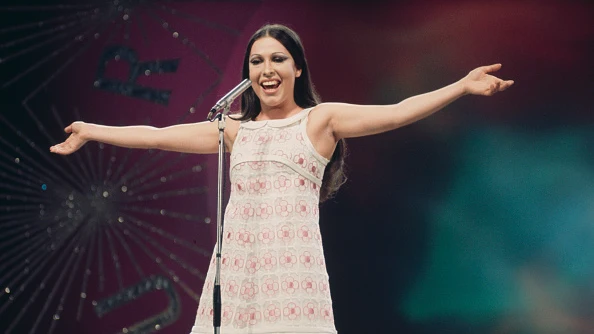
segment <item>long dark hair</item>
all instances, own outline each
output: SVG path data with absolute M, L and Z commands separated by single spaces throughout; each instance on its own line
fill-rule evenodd
M 249 78 L 249 58 L 252 47 L 255 41 L 263 37 L 272 37 L 281 43 L 289 52 L 294 60 L 296 68 L 301 70 L 301 75 L 295 79 L 294 94 L 294 99 L 297 105 L 303 108 L 313 107 L 319 104 L 321 100 L 312 83 L 305 55 L 303 46 L 299 37 L 294 31 L 284 25 L 276 24 L 267 24 L 262 27 L 253 34 L 247 46 L 243 62 L 242 79 Z M 320 203 L 332 197 L 338 190 L 341 185 L 346 181 L 345 166 L 344 162 L 347 150 L 345 140 L 339 140 L 331 158 L 325 169 L 324 176 L 320 192 Z M 237 120 L 253 120 L 258 116 L 261 111 L 261 106 L 260 101 L 252 89 L 248 89 L 242 94 L 241 101 L 241 115 Z

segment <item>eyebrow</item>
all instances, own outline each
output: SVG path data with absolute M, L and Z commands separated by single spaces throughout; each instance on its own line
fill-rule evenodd
M 280 52 L 275 52 L 271 54 L 271 56 L 280 55 L 286 57 L 290 57 L 284 53 L 279 51 Z M 252 59 L 250 58 L 257 57 L 261 57 L 261 55 L 259 54 L 253 54 L 248 58 Z

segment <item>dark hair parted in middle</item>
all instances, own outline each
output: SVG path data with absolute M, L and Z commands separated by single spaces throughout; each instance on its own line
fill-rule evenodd
M 281 43 L 290 53 L 294 61 L 296 68 L 301 70 L 301 75 L 295 79 L 294 94 L 294 99 L 297 105 L 303 108 L 313 107 L 317 105 L 321 102 L 320 98 L 315 89 L 311 79 L 305 55 L 303 46 L 299 37 L 294 31 L 284 25 L 276 24 L 267 24 L 254 33 L 247 46 L 244 58 L 242 73 L 242 79 L 249 78 L 249 58 L 252 47 L 255 41 L 263 37 L 272 37 Z M 346 153 L 346 144 L 343 138 L 337 144 L 337 146 L 328 164 L 325 169 L 324 176 L 320 192 L 320 203 L 332 197 L 346 180 L 344 161 Z M 261 105 L 259 99 L 252 89 L 248 89 L 242 94 L 241 103 L 241 117 L 237 120 L 253 120 L 258 116 L 261 111 Z

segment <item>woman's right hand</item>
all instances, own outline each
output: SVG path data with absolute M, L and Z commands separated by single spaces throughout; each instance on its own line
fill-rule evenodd
M 79 149 L 88 141 L 83 134 L 84 130 L 82 129 L 87 125 L 83 122 L 77 121 L 66 127 L 64 131 L 71 134 L 64 142 L 50 147 L 50 152 L 62 155 L 67 155 L 73 153 Z

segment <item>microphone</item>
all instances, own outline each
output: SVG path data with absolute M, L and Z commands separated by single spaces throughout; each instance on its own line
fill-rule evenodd
M 213 106 L 207 116 L 207 120 L 212 120 L 213 115 L 223 109 L 231 105 L 234 100 L 246 90 L 251 87 L 251 82 L 249 79 L 245 79 L 225 95 Z

